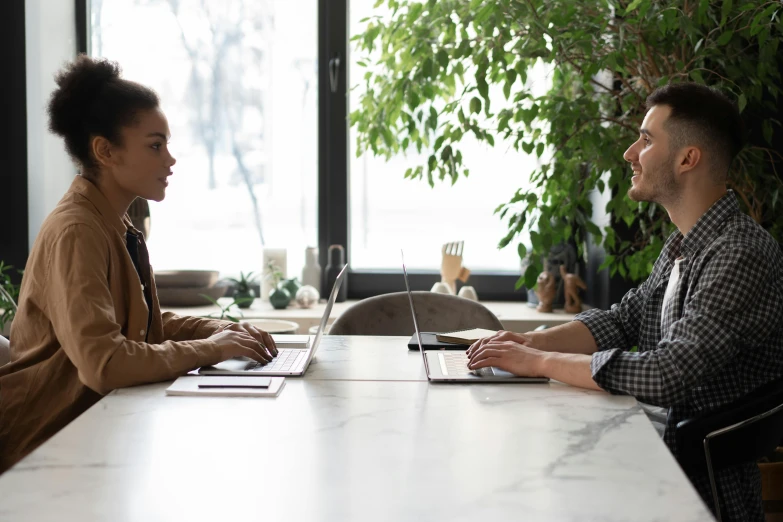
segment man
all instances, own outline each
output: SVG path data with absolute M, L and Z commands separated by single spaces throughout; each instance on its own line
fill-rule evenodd
M 675 84 L 660 88 L 649 96 L 639 139 L 623 154 L 633 170 L 632 187 L 627 194 L 634 200 L 654 202 L 663 206 L 678 229 L 668 238 L 649 278 L 608 311 L 594 309 L 577 315 L 573 322 L 550 330 L 520 334 L 505 332 L 477 342 L 468 350 L 470 368 L 496 366 L 519 375 L 543 375 L 575 386 L 633 396 L 643 402 L 669 409 L 663 438 L 676 457 L 674 430 L 678 422 L 735 401 L 760 386 L 783 375 L 783 258 L 779 245 L 766 231 L 739 210 L 735 194 L 726 188 L 730 165 L 742 146 L 740 116 L 734 105 L 719 92 L 697 84 Z M 759 470 L 753 462 L 716 473 L 723 520 L 763 520 Z M 713 502 L 707 475 L 690 477 L 706 504 L 712 508 Z

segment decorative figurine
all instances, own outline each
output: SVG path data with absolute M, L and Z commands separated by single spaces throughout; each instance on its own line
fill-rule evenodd
M 464 283 L 467 281 L 470 275 L 470 270 L 462 266 L 462 255 L 464 248 L 464 241 L 446 243 L 442 248 L 442 257 L 441 274 L 442 278 L 441 282 L 447 284 L 451 294 L 457 295 L 456 284 L 457 278 Z
M 458 296 L 478 302 L 479 301 L 477 293 L 473 286 L 466 285 L 461 287 L 458 293 Z
M 304 285 L 296 291 L 295 300 L 297 305 L 302 308 L 310 308 L 318 302 L 319 298 L 319 293 L 315 287 L 311 285 Z
M 551 313 L 553 310 L 553 303 L 556 292 L 556 285 L 554 276 L 549 272 L 545 271 L 540 274 L 537 279 L 536 294 L 539 300 L 539 304 L 536 308 L 537 311 L 545 313 Z
M 587 287 L 583 280 L 576 274 L 569 274 L 566 270 L 565 266 L 561 264 L 560 269 L 561 276 L 564 283 L 565 309 L 566 313 L 580 313 L 582 310 L 582 302 L 579 293 L 579 289 L 586 290 Z

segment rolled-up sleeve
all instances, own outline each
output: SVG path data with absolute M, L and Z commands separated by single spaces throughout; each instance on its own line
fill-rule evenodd
M 639 334 L 642 317 L 650 283 L 648 279 L 638 287 L 627 292 L 619 304 L 612 305 L 611 310 L 590 309 L 575 316 L 574 320 L 582 322 L 590 331 L 596 342 L 599 352 L 615 348 L 629 349 L 638 343 Z
M 225 328 L 231 325 L 231 322 L 214 319 L 199 318 L 190 316 L 183 316 L 177 315 L 171 312 L 166 312 L 162 313 L 163 332 L 165 340 L 178 341 L 184 341 L 196 339 L 204 339 Z
M 591 363 L 593 379 L 602 388 L 613 393 L 632 395 L 643 402 L 663 407 L 669 407 L 682 401 L 688 392 L 721 369 L 739 354 L 742 347 L 762 343 L 767 332 L 766 326 L 774 323 L 781 298 L 769 264 L 757 262 L 763 255 L 747 245 L 706 259 L 698 279 L 686 298 L 682 317 L 672 325 L 670 332 L 654 349 L 640 353 L 631 353 L 618 349 L 611 349 L 594 354 Z
M 115 316 L 113 300 L 108 283 L 109 263 L 109 243 L 101 232 L 84 223 L 68 226 L 53 242 L 46 275 L 47 295 L 44 311 L 50 319 L 58 341 L 78 371 L 79 378 L 84 384 L 98 393 L 105 394 L 117 388 L 170 379 L 197 367 L 220 362 L 219 349 L 214 342 L 207 340 L 185 341 L 166 341 L 160 344 L 152 344 L 131 341 L 122 334 L 120 324 Z

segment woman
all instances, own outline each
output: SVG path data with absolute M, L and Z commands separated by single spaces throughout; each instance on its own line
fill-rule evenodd
M 11 330 L 11 362 L 0 368 L 0 472 L 4 471 L 98 401 L 105 394 L 117 388 L 170 379 L 198 367 L 213 364 L 235 356 L 246 356 L 263 363 L 278 353 L 270 335 L 249 325 L 161 314 L 144 241 L 125 213 L 136 197 L 163 201 L 175 161 L 168 149 L 169 128 L 156 94 L 150 89 L 121 78 L 117 63 L 80 56 L 56 76 L 57 87 L 49 102 L 50 131 L 64 138 L 67 150 L 81 169 L 68 191 L 42 225 L 27 262 L 21 288 L 19 308 Z

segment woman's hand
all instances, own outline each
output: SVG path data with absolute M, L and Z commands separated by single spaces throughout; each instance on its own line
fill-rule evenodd
M 275 343 L 270 334 L 245 322 L 231 324 L 208 338 L 216 343 L 225 359 L 243 356 L 262 363 L 271 361 L 278 353 Z

